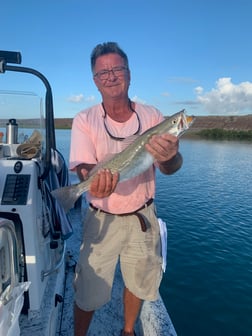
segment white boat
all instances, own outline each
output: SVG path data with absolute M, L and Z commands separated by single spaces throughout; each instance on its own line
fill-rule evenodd
M 56 149 L 52 92 L 49 82 L 41 73 L 33 69 L 21 66 L 21 54 L 17 52 L 0 51 L 0 83 L 4 83 L 4 77 L 14 72 L 35 76 L 43 86 L 46 95 L 42 97 L 32 92 L 0 90 L 0 282 L 0 336 L 56 336 L 73 336 L 73 295 L 72 280 L 81 240 L 81 223 L 82 213 L 85 208 L 85 198 L 81 205 L 66 215 L 50 194 L 50 190 L 70 184 L 68 170 L 62 154 Z M 123 286 L 119 266 L 113 287 L 112 301 L 96 312 L 89 331 L 88 335 L 119 335 L 122 327 L 122 304 L 121 300 Z M 161 298 L 155 302 L 143 304 L 136 328 L 137 335 L 164 336 L 177 335 Z

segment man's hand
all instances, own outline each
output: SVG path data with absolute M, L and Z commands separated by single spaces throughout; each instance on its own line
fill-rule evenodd
M 178 170 L 182 165 L 183 160 L 181 155 L 178 151 L 179 147 L 179 142 L 178 138 L 170 134 L 165 134 L 163 135 L 154 135 L 149 141 L 146 145 L 146 149 L 151 153 L 158 163 L 160 170 L 165 174 L 172 174 Z
M 110 170 L 106 169 L 102 169 L 104 170 L 99 170 L 92 180 L 91 183 L 89 191 L 91 195 L 98 198 L 102 198 L 107 197 L 114 192 L 114 191 L 119 180 L 119 173 L 116 173 L 112 174 Z
M 161 135 L 156 135 L 152 136 L 148 143 L 147 145 L 146 143 L 146 148 L 153 156 L 159 163 L 161 163 L 169 160 L 176 156 L 179 146 L 179 142 L 178 138 L 170 134 L 165 134 Z

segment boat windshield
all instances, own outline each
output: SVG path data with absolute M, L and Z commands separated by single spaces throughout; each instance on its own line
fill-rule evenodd
M 20 144 L 28 142 L 31 136 L 34 132 L 41 135 L 40 143 L 44 148 L 45 132 L 45 114 L 44 110 L 43 99 L 37 95 L 31 92 L 8 91 L 0 90 L 0 143 L 13 143 Z M 15 129 L 14 138 L 10 141 L 10 134 L 8 134 L 12 125 Z

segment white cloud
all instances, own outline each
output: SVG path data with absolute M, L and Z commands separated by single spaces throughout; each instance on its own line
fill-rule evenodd
M 197 95 L 201 95 L 203 92 L 204 91 L 202 87 L 199 86 L 195 88 L 195 92 Z
M 144 104 L 147 102 L 145 101 L 139 97 L 135 95 L 135 97 L 134 95 L 131 99 L 132 101 Z
M 208 92 L 204 92 L 203 88 L 199 87 L 195 88 L 195 92 L 197 96 L 197 101 L 204 106 L 205 110 L 209 113 L 214 114 L 231 114 L 252 113 L 252 82 L 242 82 L 238 84 L 232 84 L 231 78 L 225 77 L 227 78 L 219 78 L 216 83 L 216 87 Z
M 86 102 L 91 102 L 95 101 L 95 96 L 93 95 L 86 97 L 85 98 L 83 94 L 80 94 L 76 95 L 72 95 L 67 99 L 69 102 L 78 103 L 85 101 Z
M 160 94 L 165 97 L 169 97 L 170 95 L 170 93 L 168 92 L 164 92 Z
M 197 82 L 198 81 L 194 79 L 189 77 L 169 77 L 168 80 L 170 82 L 178 83 L 183 84 L 189 84 Z
M 96 101 L 95 100 L 95 96 L 93 95 L 91 96 L 89 96 L 85 98 L 85 101 L 90 102 Z
M 82 94 L 78 94 L 80 95 L 71 95 L 68 99 L 68 101 L 76 103 L 78 103 L 84 100 L 84 95 Z

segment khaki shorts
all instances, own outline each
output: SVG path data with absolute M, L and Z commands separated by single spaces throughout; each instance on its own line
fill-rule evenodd
M 134 295 L 141 299 L 152 301 L 157 299 L 158 291 L 162 276 L 162 265 L 160 235 L 158 220 L 155 214 L 155 206 L 152 204 L 139 212 L 144 216 L 147 228 L 146 232 L 142 232 L 139 220 L 136 215 L 126 216 L 119 216 L 106 214 L 98 210 L 88 209 L 85 220 L 83 238 L 83 242 L 80 249 L 80 254 L 74 279 L 75 301 L 79 308 L 86 311 L 96 310 L 106 303 L 111 299 L 111 292 L 116 266 L 119 259 L 121 271 L 125 285 Z

